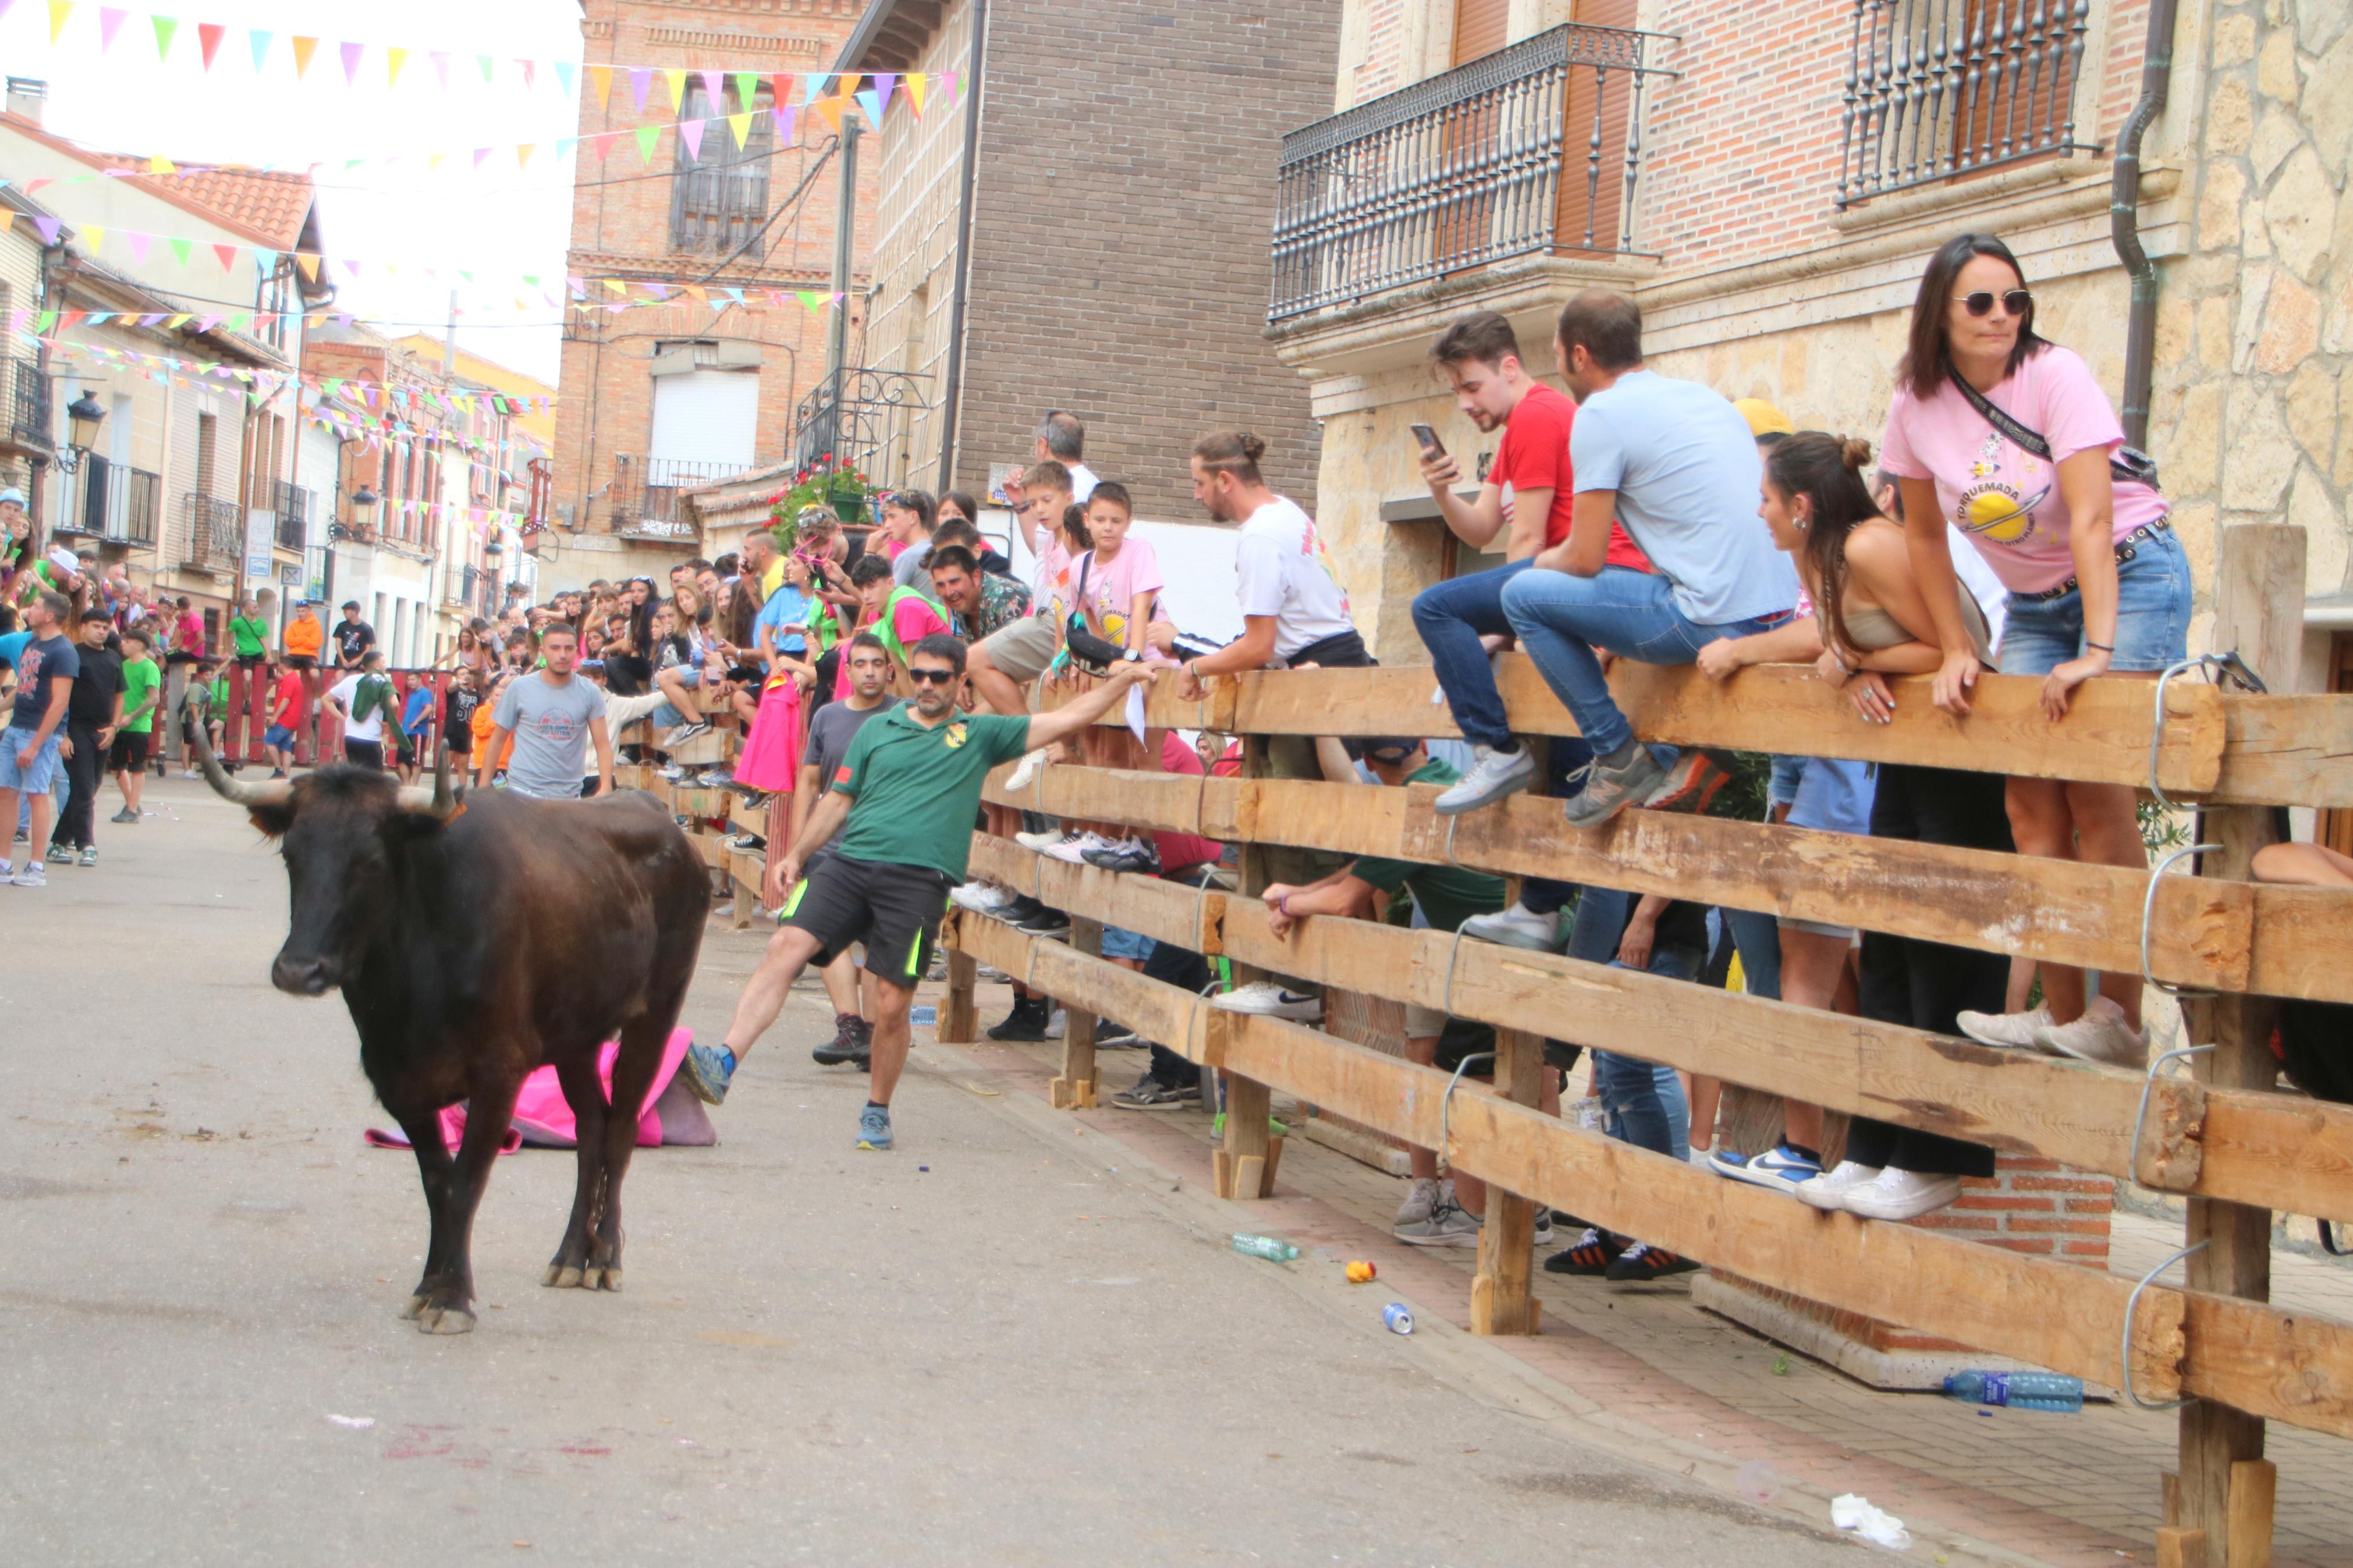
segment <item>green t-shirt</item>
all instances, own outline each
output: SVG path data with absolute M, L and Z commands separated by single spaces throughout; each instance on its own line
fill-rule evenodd
M 238 656 L 256 656 L 267 652 L 268 623 L 259 617 L 233 617 L 230 624 L 236 651 Z
M 126 718 L 121 729 L 124 733 L 152 733 L 156 692 L 162 678 L 158 668 L 153 658 L 127 659 L 122 668 L 124 687 L 123 709 Z M 148 704 L 147 711 L 134 718 L 127 716 L 136 713 L 143 702 Z
M 1403 888 L 1409 889 L 1431 929 L 1454 932 L 1472 916 L 1499 911 L 1505 907 L 1505 882 L 1500 878 L 1459 868 L 1394 859 L 1360 858 L 1348 867 L 1348 873 L 1388 895 Z M 1408 777 L 1408 784 L 1451 784 L 1459 780 L 1461 774 L 1447 763 L 1433 759 Z
M 837 851 L 850 859 L 930 868 L 963 882 L 985 773 L 995 765 L 1021 756 L 1026 750 L 1029 719 L 1012 716 L 954 716 L 934 728 L 923 725 L 909 704 L 860 726 L 829 787 L 854 799 Z

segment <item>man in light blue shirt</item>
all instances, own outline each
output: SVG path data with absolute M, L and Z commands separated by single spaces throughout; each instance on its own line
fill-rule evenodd
M 1652 664 L 1688 664 L 1709 641 L 1750 635 L 1786 621 L 1799 599 L 1796 573 L 1756 516 L 1762 467 L 1747 423 L 1725 398 L 1702 384 L 1662 377 L 1642 365 L 1638 307 L 1623 295 L 1595 289 L 1577 295 L 1561 311 L 1555 345 L 1565 378 L 1580 406 L 1569 440 L 1576 493 L 1570 533 L 1504 587 L 1502 605 L 1519 643 L 1576 719 L 1595 756 L 1585 789 L 1565 805 L 1572 826 L 1596 826 L 1631 804 L 1680 811 L 1702 811 L 1728 775 L 1723 765 L 1697 749 L 1684 755 L 1641 744 L 1608 690 L 1596 649 Z M 1656 573 L 1603 572 L 1613 514 L 1649 557 Z

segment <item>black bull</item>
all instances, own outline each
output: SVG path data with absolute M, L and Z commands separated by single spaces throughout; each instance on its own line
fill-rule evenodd
M 594 801 L 544 802 L 485 792 L 459 799 L 449 792 L 445 752 L 432 791 L 398 787 L 386 773 L 331 766 L 295 782 L 233 782 L 199 739 L 205 773 L 217 794 L 247 807 L 259 829 L 280 840 L 291 888 L 290 931 L 272 967 L 272 983 L 290 994 L 316 996 L 340 985 L 360 1037 L 362 1064 L 375 1092 L 414 1144 L 432 1225 L 424 1271 L 404 1312 L 425 1332 L 467 1332 L 474 1324 L 470 1240 L 474 1214 L 526 1075 L 552 1063 L 577 1124 L 578 1184 L 571 1216 L 543 1283 L 617 1290 L 622 1287 L 620 1187 L 634 1148 L 637 1124 L 692 973 L 711 899 L 707 867 L 660 805 L 634 791 Z M 467 1101 L 466 1132 L 454 1159 L 442 1136 L 439 1110 Z M 601 1043 L 619 1038 L 609 1103 L 596 1067 Z

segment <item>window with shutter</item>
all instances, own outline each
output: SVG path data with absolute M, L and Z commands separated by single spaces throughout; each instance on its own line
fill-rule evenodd
M 1508 40 L 1509 0 L 1457 0 L 1455 14 L 1451 63 L 1457 67 L 1504 47 Z
M 757 261 L 765 245 L 755 237 L 768 218 L 769 162 L 774 148 L 769 89 L 759 88 L 751 105 L 740 105 L 731 85 L 715 102 L 698 80 L 688 87 L 681 107 L 681 120 L 703 121 L 699 150 L 691 150 L 682 138 L 679 142 L 672 187 L 670 241 L 673 252 L 729 257 L 742 251 L 744 259 Z M 733 130 L 725 116 L 752 111 L 742 147 L 737 147 Z

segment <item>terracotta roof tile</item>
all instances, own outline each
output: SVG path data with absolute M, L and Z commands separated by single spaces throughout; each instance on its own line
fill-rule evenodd
M 158 176 L 138 174 L 134 182 L 256 236 L 279 249 L 294 249 L 316 195 L 307 174 L 234 169 L 216 169 L 195 174 Z M 143 162 L 103 153 L 97 155 L 107 166 L 141 170 Z

